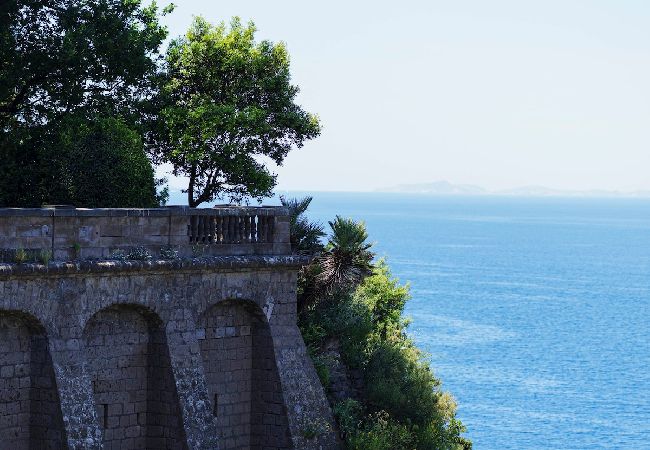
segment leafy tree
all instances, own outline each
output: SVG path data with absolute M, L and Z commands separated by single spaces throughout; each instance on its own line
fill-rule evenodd
M 317 136 L 320 131 L 318 119 L 294 103 L 299 89 L 290 82 L 289 57 L 284 44 L 266 41 L 254 42 L 255 26 L 251 23 L 245 26 L 235 17 L 228 28 L 223 23 L 214 26 L 198 16 L 185 36 L 172 42 L 166 56 L 166 74 L 161 81 L 162 97 L 154 106 L 159 115 L 153 120 L 148 142 L 155 161 L 171 163 L 174 174 L 190 177 L 187 192 L 190 207 L 225 196 L 238 201 L 248 196 L 260 199 L 269 195 L 276 183 L 276 176 L 263 164 L 263 158 L 268 158 L 280 165 L 290 150 Z
M 60 167 L 60 203 L 71 203 L 78 207 L 154 207 L 159 205 L 162 199 L 157 197 L 153 170 L 145 152 L 141 136 L 135 131 L 131 129 L 121 120 L 114 118 L 99 118 L 92 121 L 79 120 L 74 117 L 63 122 L 61 132 L 56 135 L 60 156 L 58 160 Z M 52 180 L 52 185 L 56 185 L 56 180 Z
M 7 0 L 0 3 L 0 129 L 7 131 L 16 122 L 34 126 L 39 126 L 78 109 L 108 112 L 131 109 L 148 87 L 148 79 L 156 70 L 156 57 L 159 47 L 166 36 L 166 29 L 158 23 L 159 14 L 155 3 L 143 8 L 140 0 Z
M 158 48 L 166 36 L 166 30 L 158 22 L 160 13 L 155 5 L 143 6 L 141 0 L 7 0 L 0 3 L 0 206 L 39 206 L 43 203 L 80 202 L 89 206 L 112 205 L 116 198 L 128 198 L 130 206 L 151 206 L 150 186 L 154 178 L 142 179 L 144 159 L 134 165 L 132 139 L 116 132 L 117 122 L 110 126 L 103 118 L 100 127 L 108 134 L 101 147 L 108 152 L 107 157 L 124 170 L 132 169 L 134 173 L 120 172 L 113 166 L 107 173 L 114 175 L 119 172 L 125 181 L 139 180 L 142 197 L 136 202 L 133 196 L 134 188 L 113 178 L 112 185 L 90 189 L 96 194 L 103 192 L 107 197 L 82 198 L 71 193 L 68 177 L 80 177 L 80 183 L 93 182 L 86 174 L 96 174 L 96 170 L 74 173 L 66 150 L 59 146 L 66 137 L 57 135 L 64 132 L 80 136 L 89 131 L 83 124 L 99 117 L 123 117 L 120 128 L 134 131 L 144 111 L 140 107 L 141 101 L 153 92 L 152 78 L 157 69 Z M 113 159 L 120 151 L 114 147 L 124 137 L 127 147 L 120 153 L 128 159 L 119 163 Z M 99 162 L 103 161 L 95 148 L 88 147 Z M 93 135 L 97 136 L 98 128 L 89 125 Z M 88 159 L 81 158 L 72 162 L 78 165 Z M 90 163 L 83 170 L 97 168 Z

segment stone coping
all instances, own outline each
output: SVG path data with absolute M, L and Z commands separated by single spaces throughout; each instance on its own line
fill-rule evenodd
M 212 216 L 242 216 L 251 215 L 288 216 L 289 212 L 286 207 L 278 206 L 263 206 L 259 207 L 228 205 L 209 208 L 192 208 L 185 206 L 175 206 L 156 208 L 49 208 L 0 208 L 0 217 L 24 216 L 31 217 L 176 217 L 201 215 Z
M 77 274 L 149 271 L 184 271 L 250 269 L 258 269 L 282 267 L 298 268 L 309 263 L 312 257 L 297 255 L 267 256 L 219 256 L 196 258 L 185 258 L 170 260 L 151 260 L 147 261 L 131 260 L 102 260 L 61 262 L 55 261 L 45 265 L 36 263 L 18 264 L 0 263 L 0 279 L 16 276 L 22 276 L 39 275 L 43 276 Z

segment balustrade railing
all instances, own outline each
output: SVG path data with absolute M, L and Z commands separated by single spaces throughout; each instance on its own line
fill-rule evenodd
M 189 215 L 188 234 L 190 243 L 197 244 L 226 244 L 273 243 L 275 216 L 247 214 L 245 215 L 218 215 L 214 216 L 204 215 Z

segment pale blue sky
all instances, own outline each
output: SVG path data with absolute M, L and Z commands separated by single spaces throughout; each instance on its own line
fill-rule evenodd
M 172 36 L 184 33 L 194 13 L 216 23 L 236 15 L 256 23 L 259 38 L 286 42 L 291 55 L 293 80 L 301 89 L 299 103 L 322 118 L 323 135 L 288 156 L 283 167 L 277 169 L 280 190 L 367 190 L 399 184 L 440 180 L 481 185 L 491 190 L 527 185 L 541 185 L 564 189 L 650 190 L 650 2 L 643 0 L 568 0 L 362 1 L 176 0 L 177 10 L 165 19 Z

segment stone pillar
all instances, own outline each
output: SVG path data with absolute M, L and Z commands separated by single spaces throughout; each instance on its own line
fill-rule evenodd
M 171 365 L 174 376 L 181 409 L 183 425 L 189 450 L 214 450 L 219 449 L 216 422 L 211 410 L 198 340 L 196 335 L 197 331 L 196 325 L 189 311 L 180 309 L 174 311 L 174 316 L 167 326 L 167 336 Z
M 102 450 L 102 435 L 96 413 L 91 379 L 84 361 L 84 357 L 81 350 L 81 337 L 67 339 L 61 338 L 50 339 L 50 351 L 60 398 L 62 412 L 69 450 Z
M 273 337 L 274 351 L 289 423 L 289 428 L 293 442 L 294 448 L 303 450 L 336 449 L 341 448 L 334 427 L 334 420 L 325 393 L 309 356 L 300 332 L 296 325 L 271 324 L 271 333 Z

